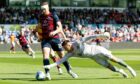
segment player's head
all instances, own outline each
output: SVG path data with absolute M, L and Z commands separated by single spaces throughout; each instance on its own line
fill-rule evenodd
M 24 35 L 24 29 L 22 27 L 20 30 L 20 35 Z
M 62 45 L 65 50 L 69 52 L 73 50 L 73 48 L 72 43 L 68 40 L 64 40 L 66 41 L 63 41 Z
M 41 5 L 41 9 L 44 14 L 46 11 L 49 11 L 49 6 L 48 2 L 43 2 Z

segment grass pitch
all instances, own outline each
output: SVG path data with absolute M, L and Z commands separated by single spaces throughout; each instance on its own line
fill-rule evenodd
M 78 79 L 74 79 L 69 76 L 66 72 L 65 68 L 61 65 L 63 69 L 63 75 L 58 75 L 57 69 L 56 68 L 52 68 L 51 70 L 51 74 L 52 80 L 50 81 L 36 81 L 35 76 L 36 72 L 39 71 L 43 71 L 42 64 L 42 54 L 39 52 L 36 53 L 36 59 L 33 59 L 24 53 L 22 52 L 18 52 L 15 54 L 11 54 L 8 52 L 0 52 L 0 84 L 140 84 L 140 75 L 139 77 L 140 71 L 140 50 L 136 49 L 128 49 L 126 50 L 112 50 L 113 54 L 118 57 L 123 59 L 124 60 L 131 66 L 135 69 L 137 73 L 137 77 L 136 78 L 132 78 L 131 74 L 125 69 L 126 73 L 127 71 L 129 75 L 129 78 L 126 79 L 121 76 L 120 74 L 116 73 L 113 72 L 97 64 L 92 60 L 91 59 L 75 58 L 70 58 L 69 61 L 71 64 L 74 72 L 76 72 L 79 76 L 79 78 Z M 113 64 L 121 68 L 124 68 L 117 65 L 119 64 Z

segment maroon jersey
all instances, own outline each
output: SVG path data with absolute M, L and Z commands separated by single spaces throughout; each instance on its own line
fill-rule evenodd
M 18 35 L 20 36 L 17 36 L 18 39 L 21 46 L 24 46 L 28 44 L 26 37 L 24 36 Z
M 59 35 L 57 34 L 52 37 L 49 37 L 50 32 L 54 31 L 55 29 L 56 31 L 56 22 L 60 20 L 59 19 L 57 15 L 55 13 L 55 15 L 51 13 L 48 15 L 41 15 L 40 17 L 40 21 L 42 29 L 42 35 L 43 39 L 57 38 L 59 38 Z

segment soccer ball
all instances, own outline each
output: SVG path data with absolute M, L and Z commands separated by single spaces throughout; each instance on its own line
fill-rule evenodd
M 41 80 L 45 80 L 45 73 L 42 71 L 38 71 L 36 74 L 36 80 L 43 81 Z

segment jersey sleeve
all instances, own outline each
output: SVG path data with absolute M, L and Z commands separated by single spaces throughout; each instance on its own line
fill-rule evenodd
M 56 22 L 60 21 L 60 20 L 57 14 L 55 13 L 57 12 L 53 12 L 53 17 L 55 21 Z
M 84 37 L 81 39 L 82 43 L 83 43 L 89 40 L 97 38 L 104 38 L 108 37 L 102 34 L 97 34 L 99 35 L 93 35 L 86 37 Z

